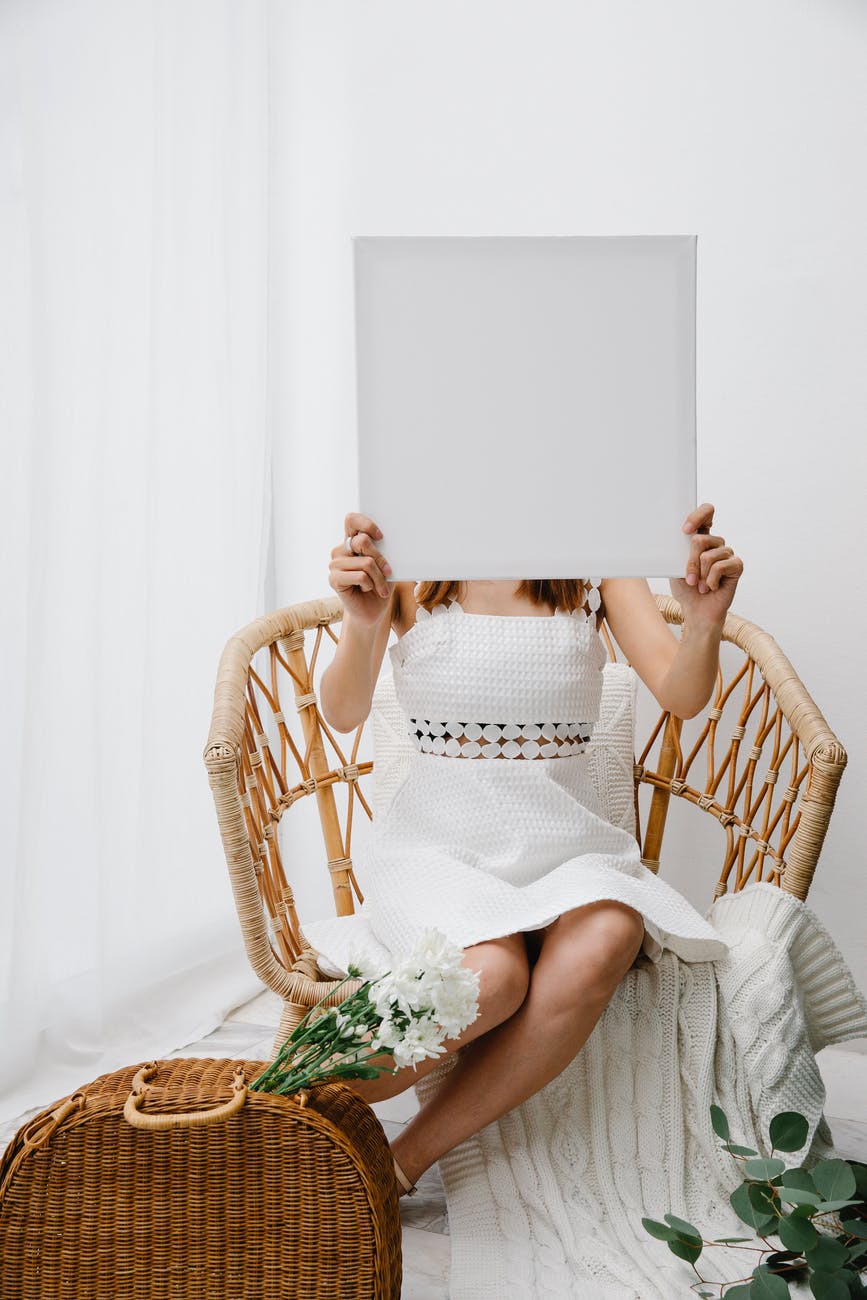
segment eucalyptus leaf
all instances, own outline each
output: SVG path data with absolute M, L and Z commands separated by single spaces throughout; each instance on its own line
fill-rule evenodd
M 693 1244 L 700 1245 L 702 1240 L 700 1232 L 690 1223 L 671 1213 L 666 1213 L 664 1217 L 668 1223 L 680 1233 L 686 1240 L 691 1240 Z
M 750 1293 L 753 1300 L 789 1300 L 790 1292 L 786 1281 L 781 1277 L 768 1271 L 763 1264 L 754 1270 Z
M 781 1274 L 787 1276 L 791 1274 L 792 1269 L 805 1270 L 806 1265 L 801 1252 L 797 1250 L 772 1251 L 763 1261 L 769 1272 Z
M 671 1240 L 677 1236 L 676 1231 L 668 1225 L 646 1217 L 642 1217 L 641 1221 L 646 1230 L 654 1237 L 661 1240 L 667 1241 Z
M 758 1212 L 767 1215 L 776 1215 L 778 1211 L 777 1203 L 769 1186 L 765 1183 L 753 1182 L 747 1184 L 747 1192 L 749 1201 Z
M 739 1283 L 724 1291 L 724 1300 L 748 1300 L 753 1296 L 752 1283 Z
M 792 1187 L 784 1182 L 776 1189 L 781 1200 L 797 1205 L 815 1207 L 822 1199 L 818 1194 L 799 1187 Z
M 818 1237 L 816 1244 L 805 1252 L 805 1257 L 811 1268 L 817 1271 L 834 1272 L 848 1262 L 849 1253 L 844 1243 L 829 1235 L 823 1234 Z
M 725 1114 L 719 1106 L 711 1103 L 710 1108 L 711 1121 L 714 1132 L 725 1141 L 730 1141 L 730 1134 L 728 1122 Z
M 855 1236 L 867 1241 L 867 1221 L 856 1219 L 841 1219 L 842 1228 L 850 1235 Z
M 697 1246 L 679 1236 L 676 1240 L 669 1240 L 667 1244 L 669 1248 L 674 1254 L 690 1263 L 695 1263 L 701 1254 L 702 1250 L 701 1244 Z
M 815 1208 L 815 1213 L 828 1213 L 860 1203 L 856 1201 L 839 1199 L 839 1200 L 820 1201 Z
M 786 1169 L 785 1162 L 776 1158 L 747 1159 L 744 1167 L 746 1174 L 751 1178 L 763 1180 L 769 1180 L 783 1173 Z
M 815 1185 L 824 1198 L 828 1200 L 851 1198 L 856 1189 L 856 1180 L 853 1171 L 845 1161 L 840 1159 L 820 1160 L 810 1171 Z
M 810 1276 L 810 1287 L 816 1300 L 849 1300 L 850 1291 L 847 1283 L 842 1279 L 829 1272 L 817 1271 Z
M 736 1144 L 730 1143 L 724 1143 L 722 1149 L 734 1155 L 743 1156 L 758 1156 L 759 1152 L 754 1149 Z
M 816 1188 L 810 1173 L 801 1166 L 788 1169 L 785 1172 L 782 1181 L 787 1187 L 800 1188 L 815 1193 Z
M 746 1184 L 742 1184 L 730 1194 L 729 1199 L 733 1209 L 740 1219 L 755 1229 L 760 1236 L 769 1230 L 776 1223 L 776 1216 L 770 1216 L 757 1210 L 751 1203 Z
M 788 1152 L 799 1150 L 803 1147 L 807 1140 L 809 1129 L 808 1121 L 801 1113 L 794 1111 L 786 1111 L 778 1114 L 771 1120 L 769 1128 L 769 1135 L 771 1143 L 774 1149 Z
M 794 1215 L 785 1215 L 780 1221 L 777 1227 L 777 1234 L 787 1248 L 803 1251 L 815 1245 L 819 1234 L 813 1224 L 802 1216 Z

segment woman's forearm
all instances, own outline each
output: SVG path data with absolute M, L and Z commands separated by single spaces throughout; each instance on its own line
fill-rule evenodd
M 349 732 L 364 722 L 369 715 L 376 678 L 373 662 L 373 653 L 379 625 L 359 625 L 347 612 L 343 614 L 341 634 L 332 660 L 320 677 L 320 709 L 326 721 L 340 732 Z
M 663 708 L 682 718 L 691 718 L 700 712 L 707 703 L 713 692 L 719 665 L 719 648 L 722 636 L 722 626 L 716 623 L 694 622 L 685 620 L 677 651 L 660 689 L 659 701 Z

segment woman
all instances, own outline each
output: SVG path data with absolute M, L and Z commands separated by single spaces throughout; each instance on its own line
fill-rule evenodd
M 685 960 L 708 960 L 723 954 L 727 943 L 683 897 L 641 863 L 636 839 L 604 818 L 586 767 L 585 746 L 598 716 L 605 651 L 596 625 L 602 616 L 630 663 L 664 709 L 691 719 L 704 708 L 714 688 L 723 623 L 744 566 L 721 536 L 710 535 L 714 507 L 706 502 L 688 515 L 682 529 L 692 537 L 684 576 L 669 583 L 685 615 L 680 639 L 668 628 L 644 579 L 389 584 L 390 566 L 376 545 L 383 533 L 372 519 L 355 512 L 346 515 L 346 541 L 331 551 L 330 580 L 345 608 L 340 642 L 320 684 L 322 716 L 340 732 L 352 731 L 367 717 L 391 629 L 399 639 L 389 648 L 397 693 L 419 754 L 373 833 L 365 863 L 366 909 L 373 929 L 389 951 L 409 947 L 422 928 L 435 924 L 464 950 L 464 965 L 479 973 L 479 1015 L 460 1037 L 446 1041 L 446 1051 L 462 1053 L 437 1093 L 412 1118 L 392 1145 L 396 1178 L 403 1192 L 415 1192 L 415 1180 L 444 1153 L 523 1102 L 563 1070 L 587 1039 L 622 977 L 642 952 L 652 961 L 668 946 Z M 438 1057 L 372 1079 L 346 1081 L 369 1103 L 396 1095 L 435 1067 Z M 394 1059 L 383 1051 L 374 1062 L 393 1071 Z

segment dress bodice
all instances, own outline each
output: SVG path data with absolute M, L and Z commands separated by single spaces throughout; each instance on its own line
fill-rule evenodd
M 411 733 L 421 751 L 468 756 L 543 757 L 582 753 L 599 713 L 606 651 L 596 627 L 596 612 L 600 603 L 597 579 L 593 581 L 584 607 L 569 612 L 558 608 L 552 616 L 468 614 L 455 599 L 430 611 L 419 605 L 414 626 L 389 648 L 396 696 L 410 721 Z

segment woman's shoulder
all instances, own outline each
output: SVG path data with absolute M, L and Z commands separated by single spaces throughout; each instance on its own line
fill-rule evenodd
M 399 637 L 415 622 L 417 604 L 414 594 L 414 590 L 417 585 L 415 581 L 403 581 L 393 583 L 393 602 L 391 614 L 391 626 Z

